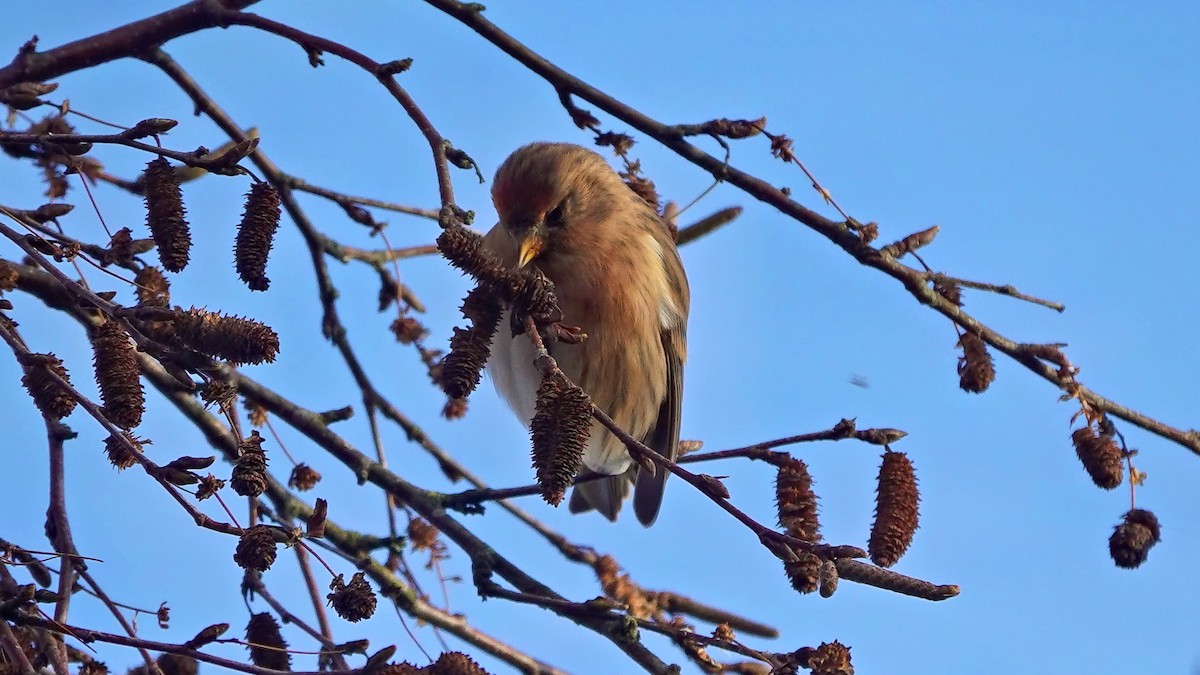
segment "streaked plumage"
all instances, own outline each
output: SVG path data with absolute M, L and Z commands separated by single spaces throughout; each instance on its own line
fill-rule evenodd
M 589 336 L 582 344 L 553 343 L 547 346 L 563 371 L 625 430 L 668 458 L 677 456 L 689 296 L 687 280 L 674 243 L 657 213 L 628 187 L 598 153 L 570 144 L 534 143 L 516 150 L 497 171 L 492 191 L 500 222 L 485 236 L 485 244 L 509 266 L 534 265 L 554 281 L 565 325 L 578 326 Z M 584 460 L 587 469 L 614 476 L 577 487 L 569 503 L 572 512 L 594 508 L 614 520 L 632 481 L 636 482 L 634 508 L 639 521 L 648 526 L 657 516 L 667 472 L 639 476 L 626 449 L 618 439 L 594 421 Z M 534 398 L 541 377 L 533 364 L 535 351 L 525 335 L 513 338 L 504 319 L 487 367 L 497 388 L 526 425 L 534 414 Z

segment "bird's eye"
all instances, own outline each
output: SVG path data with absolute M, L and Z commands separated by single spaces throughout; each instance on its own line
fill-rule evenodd
M 544 220 L 545 224 L 549 227 L 554 228 L 561 227 L 564 223 L 563 210 L 563 203 L 559 203 L 556 207 L 547 213 Z

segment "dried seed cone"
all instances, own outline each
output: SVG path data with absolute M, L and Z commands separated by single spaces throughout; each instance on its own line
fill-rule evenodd
M 453 651 L 442 653 L 434 663 L 426 668 L 425 672 L 429 675 L 490 675 L 482 667 L 467 655 L 461 652 Z
M 229 382 L 213 379 L 207 382 L 201 389 L 200 394 L 205 403 L 206 407 L 215 405 L 221 412 L 232 412 L 237 399 L 237 388 Z
M 532 446 L 532 462 L 543 498 L 552 505 L 557 506 L 583 466 L 583 455 L 591 433 L 592 405 L 590 397 L 577 386 L 568 382 L 560 372 L 544 376 L 537 392 L 534 415 L 530 427 Z
M 424 675 L 428 672 L 423 668 L 419 668 L 406 661 L 398 663 L 390 663 L 381 667 L 373 672 L 377 675 Z
M 310 490 L 318 484 L 322 477 L 320 473 L 305 463 L 295 465 L 292 471 L 288 482 L 289 486 L 300 491 L 306 491 Z
M 139 377 L 139 369 L 134 348 L 125 331 L 117 322 L 109 320 L 95 329 L 91 338 L 94 352 L 95 375 L 107 415 L 113 423 L 125 429 L 132 429 L 140 423 L 144 410 L 144 394 Z
M 410 545 L 414 551 L 433 550 L 438 544 L 439 532 L 435 526 L 420 518 L 414 518 L 408 522 L 407 533 L 408 539 Z
M 1116 488 L 1123 482 L 1124 470 L 1123 454 L 1111 435 L 1100 434 L 1090 425 L 1072 431 L 1072 441 L 1078 457 L 1096 486 L 1108 490 Z
M 116 436 L 110 435 L 105 442 L 105 449 L 107 457 L 111 464 L 119 470 L 127 469 L 136 463 L 136 458 L 127 445 Z M 121 434 L 141 454 L 144 442 L 126 431 Z
M 157 267 L 145 267 L 138 271 L 134 281 L 137 286 L 136 291 L 139 306 L 165 307 L 169 305 L 170 298 L 169 282 Z
M 24 372 L 22 383 L 32 398 L 37 408 L 49 419 L 60 420 L 70 415 L 76 405 L 75 399 L 48 374 L 53 373 L 70 384 L 69 376 L 61 361 L 53 354 L 34 354 L 22 359 Z
M 267 612 L 253 614 L 246 627 L 245 634 L 251 660 L 256 666 L 277 670 L 288 671 L 291 667 L 291 656 L 286 650 L 288 645 L 282 636 L 279 625 L 274 616 Z
M 526 275 L 514 301 L 514 308 L 513 317 L 515 321 L 522 321 L 525 316 L 531 317 L 537 325 L 542 326 L 557 321 L 563 316 L 558 306 L 556 292 L 553 283 L 539 270 L 534 269 L 532 273 Z
M 789 456 L 778 466 L 776 480 L 776 498 L 779 524 L 783 527 L 788 535 L 813 543 L 820 541 L 817 498 L 812 489 L 812 480 L 806 464 L 801 460 Z
M 784 563 L 785 572 L 793 588 L 803 594 L 813 593 L 818 590 L 820 583 L 821 560 L 815 555 L 804 551 L 795 551 L 798 561 L 788 561 Z
M 264 291 L 268 289 L 270 282 L 265 273 L 268 258 L 281 217 L 279 192 L 270 183 L 260 182 L 254 184 L 247 195 L 242 219 L 238 228 L 235 249 L 235 267 L 242 281 L 246 283 L 251 290 Z
M 467 399 L 459 398 L 452 398 L 447 400 L 443 408 L 442 413 L 443 417 L 448 420 L 455 420 L 463 418 L 468 410 L 468 403 Z
M 624 181 L 629 188 L 656 211 L 660 209 L 661 205 L 659 195 L 654 182 L 646 177 L 638 175 L 627 174 Z
M 84 663 L 80 666 L 79 675 L 108 675 L 109 671 L 106 665 L 102 662 L 92 660 Z
M 11 263 L 7 261 L 0 261 L 0 291 L 10 291 L 16 288 L 20 278 L 20 274 L 16 267 Z
M 806 665 L 811 671 L 812 675 L 855 675 L 850 655 L 850 648 L 835 640 L 831 643 L 823 643 L 809 654 Z
M 961 293 L 961 287 L 954 283 L 949 281 L 942 281 L 934 284 L 934 291 L 941 295 L 955 305 L 961 307 L 963 304 Z
M 493 287 L 481 284 L 472 289 L 463 300 L 461 310 L 463 316 L 471 321 L 473 325 L 485 329 L 489 327 L 498 325 L 503 312 L 502 301 Z
M 263 525 L 255 525 L 247 530 L 241 535 L 233 557 L 236 564 L 245 569 L 263 572 L 269 569 L 277 557 L 276 542 L 269 526 Z
M 960 377 L 960 388 L 971 393 L 981 393 L 986 390 L 995 379 L 995 371 L 993 359 L 981 338 L 973 333 L 964 333 L 957 344 L 963 349 L 963 355 L 959 357 L 958 368 L 958 373 Z
M 190 348 L 207 355 L 227 360 L 236 364 L 255 364 L 274 361 L 280 346 L 278 334 L 263 323 L 250 319 L 222 314 L 192 307 L 187 310 L 177 310 L 172 320 L 176 339 Z
M 345 583 L 342 575 L 337 575 L 330 584 L 331 593 L 327 594 L 327 598 L 335 611 L 339 616 L 348 621 L 357 622 L 372 616 L 376 608 L 377 600 L 374 593 L 362 572 L 358 572 L 352 578 L 349 584 Z
M 1161 528 L 1157 517 L 1148 510 L 1135 508 L 1127 512 L 1122 523 L 1116 526 L 1109 540 L 1110 554 L 1117 566 L 1128 569 L 1137 568 L 1146 561 L 1150 549 L 1161 540 Z
M 889 450 L 884 453 L 878 478 L 876 513 L 870 536 L 868 548 L 871 560 L 876 564 L 885 567 L 893 566 L 907 550 L 919 525 L 919 494 L 913 465 L 904 453 Z
M 239 456 L 231 475 L 230 486 L 240 495 L 250 497 L 256 497 L 266 490 L 267 482 L 266 470 L 268 462 L 261 445 L 264 439 L 256 430 L 252 430 L 251 435 L 243 440 L 239 447 Z
M 147 212 L 147 224 L 157 245 L 162 266 L 168 271 L 179 272 L 188 265 L 191 243 L 190 231 L 186 219 L 180 186 L 174 170 L 168 161 L 160 157 L 148 163 L 142 178 Z
M 502 265 L 498 259 L 483 247 L 481 235 L 460 226 L 455 226 L 444 229 L 435 242 L 443 256 L 455 267 L 469 274 L 482 283 L 496 286 L 502 293 L 506 292 L 505 299 L 510 301 L 520 286 L 520 275 L 513 274 Z
M 498 316 L 496 322 L 488 326 L 473 326 L 466 329 L 454 328 L 450 344 L 450 352 L 443 360 L 439 376 L 439 385 L 450 399 L 464 399 L 472 393 L 480 382 L 482 371 L 489 357 L 491 345 L 498 321 Z
M 428 330 L 416 319 L 410 316 L 400 316 L 390 324 L 390 329 L 398 341 L 402 344 L 408 345 L 413 344 L 422 340 L 429 334 Z

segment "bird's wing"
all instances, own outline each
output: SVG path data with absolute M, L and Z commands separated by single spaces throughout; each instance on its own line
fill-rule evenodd
M 668 243 L 665 248 L 667 254 L 663 256 L 673 312 L 663 312 L 661 339 L 667 374 L 665 394 L 654 426 L 643 440 L 651 448 L 673 461 L 677 460 L 680 431 L 684 362 L 686 358 L 686 330 L 690 299 L 689 289 L 683 267 L 673 243 Z M 666 480 L 669 473 L 665 468 L 657 467 L 657 471 L 652 475 L 645 471 L 638 472 L 634 500 L 634 509 L 639 522 L 648 527 L 657 517 L 662 500 Z

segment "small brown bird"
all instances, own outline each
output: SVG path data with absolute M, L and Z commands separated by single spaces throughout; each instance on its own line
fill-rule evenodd
M 673 461 L 677 455 L 690 292 L 683 267 L 670 233 L 654 209 L 630 189 L 598 153 L 572 144 L 534 143 L 516 150 L 498 169 L 491 192 L 500 221 L 485 235 L 485 245 L 514 269 L 534 265 L 555 284 L 564 324 L 581 328 L 588 336 L 582 344 L 550 343 L 548 349 L 566 375 L 592 397 L 595 404 L 631 435 Z M 634 482 L 634 509 L 639 521 L 649 527 L 657 517 L 668 472 L 660 467 L 654 475 L 639 471 L 622 442 L 594 420 L 583 462 L 588 469 L 611 477 L 576 486 L 568 506 L 573 513 L 594 509 L 613 521 Z M 494 342 L 487 368 L 497 389 L 527 426 L 532 418 L 540 375 L 534 364 L 536 353 L 527 335 L 512 336 L 506 316 Z

